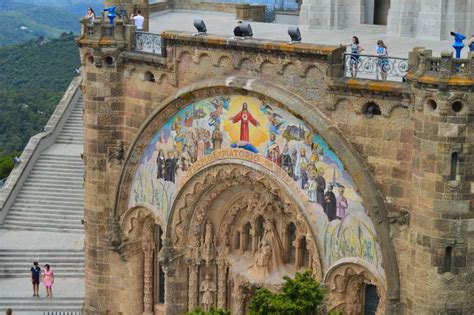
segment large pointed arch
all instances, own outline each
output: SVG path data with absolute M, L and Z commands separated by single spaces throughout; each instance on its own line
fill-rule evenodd
M 398 266 L 393 245 L 390 239 L 390 229 L 387 217 L 387 209 L 382 196 L 368 168 L 355 149 L 336 126 L 319 110 L 296 95 L 279 87 L 257 79 L 240 76 L 230 77 L 202 81 L 180 89 L 172 96 L 168 98 L 159 105 L 142 126 L 136 138 L 132 144 L 122 170 L 120 181 L 116 193 L 116 201 L 114 207 L 114 216 L 121 216 L 127 209 L 127 203 L 131 182 L 139 160 L 154 132 L 175 113 L 191 101 L 215 95 L 239 94 L 260 96 L 269 98 L 284 105 L 296 115 L 303 118 L 329 145 L 333 151 L 337 154 L 352 177 L 357 187 L 375 227 L 382 254 L 387 285 L 387 314 L 398 313 L 400 289 Z

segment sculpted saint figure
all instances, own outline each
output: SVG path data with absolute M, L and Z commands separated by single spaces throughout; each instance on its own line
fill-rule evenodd
M 201 283 L 200 287 L 201 297 L 201 302 L 202 306 L 205 311 L 209 311 L 214 302 L 214 293 L 217 292 L 217 288 L 216 283 L 211 280 L 212 278 L 210 274 L 206 274 L 205 276 L 205 280 Z

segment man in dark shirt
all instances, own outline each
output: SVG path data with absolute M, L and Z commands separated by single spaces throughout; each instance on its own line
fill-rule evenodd
M 39 285 L 40 279 L 41 269 L 38 265 L 38 262 L 34 261 L 33 266 L 31 268 L 31 279 L 33 287 L 33 296 L 39 297 Z

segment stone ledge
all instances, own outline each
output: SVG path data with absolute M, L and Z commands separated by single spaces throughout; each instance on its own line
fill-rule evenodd
M 340 78 L 328 82 L 329 88 L 338 90 L 339 89 L 351 90 L 358 91 L 367 91 L 375 93 L 402 94 L 407 95 L 412 93 L 409 84 L 405 82 L 378 81 L 367 79 Z
M 286 41 L 281 41 L 261 39 L 243 39 L 227 38 L 215 35 L 197 36 L 193 36 L 192 33 L 176 31 L 167 31 L 162 33 L 161 34 L 161 38 L 165 41 L 165 45 L 170 42 L 182 42 L 193 43 L 210 46 L 219 46 L 233 48 L 251 49 L 256 50 L 277 52 L 306 55 L 319 56 L 324 59 L 341 49 L 339 46 L 311 44 L 307 43 L 297 43 L 291 44 Z

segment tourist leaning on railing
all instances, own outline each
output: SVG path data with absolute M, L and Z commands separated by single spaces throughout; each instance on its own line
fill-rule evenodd
M 89 24 L 93 24 L 95 19 L 95 14 L 94 10 L 90 7 L 88 7 L 86 15 L 83 17 L 87 20 Z
M 389 63 L 387 47 L 384 43 L 382 39 L 377 41 L 376 53 L 379 58 L 378 65 L 380 68 L 381 79 L 386 81 L 387 77 L 387 73 L 389 70 Z
M 359 39 L 357 36 L 353 36 L 352 38 L 352 42 L 350 45 L 346 45 L 351 48 L 350 69 L 351 77 L 355 77 L 357 76 L 357 72 L 358 66 L 360 62 L 360 53 L 365 50 L 364 49 L 359 43 Z

